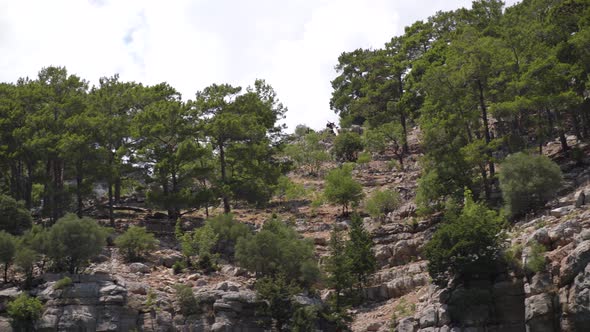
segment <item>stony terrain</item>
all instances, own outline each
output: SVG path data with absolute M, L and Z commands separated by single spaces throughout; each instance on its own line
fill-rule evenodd
M 512 267 L 500 266 L 494 279 L 474 281 L 468 287 L 451 284 L 448 288 L 441 289 L 431 284 L 426 261 L 421 258 L 421 249 L 437 227 L 439 217 L 417 218 L 413 201 L 420 171 L 417 138 L 415 134 L 411 143 L 412 155 L 407 158 L 405 171 L 389 170 L 386 163 L 391 156 L 382 156 L 355 171 L 354 175 L 363 184 L 366 194 L 383 187 L 398 189 L 404 201 L 400 209 L 379 220 L 364 216 L 365 227 L 372 233 L 379 270 L 372 277 L 364 293 L 367 300 L 363 306 L 352 308 L 352 331 L 434 331 L 554 331 L 584 331 L 590 323 L 590 204 L 580 198 L 584 192 L 590 195 L 590 168 L 562 161 L 566 182 L 559 198 L 548 205 L 547 209 L 516 223 L 509 231 L 509 247 L 522 246 L 525 250 Z M 172 244 L 173 226 L 158 213 L 142 208 L 142 204 L 131 198 L 127 204 L 139 209 L 118 211 L 117 228 L 124 229 L 130 224 L 144 225 L 159 236 L 162 248 L 142 263 L 125 263 L 115 247 L 108 247 L 82 275 L 72 276 L 73 284 L 63 289 L 55 289 L 54 285 L 63 275 L 45 274 L 33 291 L 44 303 L 44 312 L 36 327 L 40 331 L 262 331 L 258 323 L 267 319 L 256 310 L 260 304 L 253 289 L 254 277 L 238 267 L 222 262 L 219 271 L 207 274 L 188 271 L 175 275 L 171 268 L 175 261 L 182 259 L 179 249 Z M 312 209 L 308 200 L 284 204 L 275 204 L 264 210 L 241 208 L 235 210 L 235 217 L 258 228 L 273 212 L 292 222 L 302 235 L 315 241 L 319 261 L 326 254 L 329 235 L 332 228 L 346 229 L 348 220 L 340 216 L 339 207 L 327 205 Z M 546 270 L 532 275 L 524 272 L 521 266 L 527 262 L 527 245 L 535 240 L 549 248 L 544 254 L 548 266 Z M 198 302 L 198 310 L 185 317 L 174 297 L 176 284 L 190 285 Z M 321 180 L 294 173 L 292 179 L 317 192 L 324 188 Z M 15 286 L 0 290 L 0 312 L 4 312 L 6 302 L 22 292 Z M 317 298 L 301 294 L 296 300 L 305 304 L 320 303 L 329 291 L 324 289 Z M 186 216 L 186 227 L 193 227 L 205 217 L 202 210 Z M 0 331 L 11 331 L 8 319 L 0 315 Z M 467 305 L 466 298 L 476 299 L 477 305 Z M 551 145 L 545 150 L 550 154 L 556 154 Z

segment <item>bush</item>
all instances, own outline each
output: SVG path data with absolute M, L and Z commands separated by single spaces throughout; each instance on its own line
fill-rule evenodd
M 160 242 L 155 238 L 153 234 L 146 232 L 145 227 L 131 226 L 127 231 L 115 239 L 115 243 L 122 251 L 126 259 L 130 261 L 135 261 L 140 259 L 150 251 L 155 249 Z
M 56 289 L 62 289 L 69 286 L 73 283 L 72 279 L 66 276 L 66 277 L 63 278 L 59 280 L 54 284 L 53 288 Z
M 358 134 L 351 132 L 346 131 L 339 134 L 335 139 L 333 149 L 333 153 L 338 160 L 343 161 L 356 162 L 358 153 L 363 150 L 363 146 L 361 138 Z
M 16 251 L 16 245 L 15 240 L 12 235 L 9 234 L 4 231 L 0 231 L 0 263 L 4 263 L 4 282 L 7 283 L 7 274 L 9 266 L 11 265 L 14 259 Z
M 23 293 L 14 300 L 8 303 L 7 310 L 8 315 L 15 321 L 15 327 L 20 327 L 24 330 L 28 330 L 26 327 L 32 326 L 32 323 L 41 317 L 43 306 L 41 302 L 37 298 L 31 297 L 24 293 Z
M 278 181 L 278 183 L 275 189 L 275 193 L 279 198 L 282 203 L 285 200 L 293 200 L 298 199 L 305 196 L 306 191 L 303 185 L 298 183 L 295 183 L 286 176 L 281 176 Z
M 218 236 L 215 233 L 212 227 L 207 224 L 202 227 L 186 233 L 181 237 L 181 246 L 183 254 L 188 258 L 192 256 L 197 255 L 201 258 L 207 256 L 211 256 L 213 247 L 215 246 L 218 240 Z
M 562 180 L 562 175 L 559 166 L 552 161 L 547 157 L 540 155 L 528 155 L 524 153 L 517 153 L 510 156 L 501 164 L 501 168 L 499 174 L 500 185 L 507 213 L 513 217 L 519 216 L 533 209 L 541 207 L 555 195 L 561 184 Z
M 244 237 L 251 235 L 252 231 L 249 226 L 234 219 L 232 214 L 222 214 L 208 220 L 205 224 L 213 229 L 214 233 L 218 236 L 219 241 L 229 242 L 235 245 L 238 239 Z
M 379 218 L 384 216 L 391 212 L 395 211 L 399 206 L 401 202 L 400 196 L 398 192 L 390 189 L 385 189 L 378 191 L 374 192 L 366 202 L 365 207 L 368 213 L 374 218 Z
M 181 284 L 175 285 L 176 295 L 176 300 L 179 304 L 182 315 L 189 316 L 198 312 L 198 302 L 194 295 L 191 287 Z
M 547 250 L 545 246 L 535 241 L 531 245 L 529 248 L 529 254 L 526 260 L 525 268 L 529 272 L 533 273 L 537 273 L 545 270 L 546 262 L 545 256 L 544 254 Z
M 258 298 L 266 302 L 267 306 L 265 308 L 266 313 L 275 320 L 275 325 L 277 330 L 281 331 L 285 330 L 285 326 L 289 321 L 293 312 L 293 305 L 290 298 L 299 292 L 298 287 L 292 282 L 288 282 L 284 276 L 279 274 L 275 277 L 265 277 L 258 280 L 255 285 Z
M 186 267 L 186 263 L 182 261 L 176 261 L 173 265 L 172 267 L 174 275 L 175 274 L 177 274 L 182 273 L 182 272 Z
M 32 218 L 29 212 L 25 207 L 23 202 L 18 202 L 10 196 L 0 194 L 0 230 L 3 230 L 14 235 L 18 235 L 32 226 Z
M 312 242 L 306 239 L 302 239 L 296 231 L 283 222 L 276 219 L 271 219 L 265 223 L 260 232 L 250 237 L 244 237 L 239 239 L 236 246 L 236 259 L 242 267 L 254 272 L 260 277 L 268 276 L 273 277 L 283 273 L 288 282 L 294 281 L 302 285 L 310 285 L 318 279 L 319 273 L 314 254 L 314 247 Z
M 287 145 L 285 148 L 285 152 L 295 164 L 299 168 L 306 169 L 308 174 L 314 175 L 318 175 L 323 163 L 328 161 L 332 158 L 324 146 L 320 143 L 323 138 L 321 134 L 314 132 L 310 132 L 292 144 Z
M 442 286 L 446 285 L 449 278 L 453 276 L 463 280 L 468 280 L 477 275 L 485 275 L 495 272 L 495 263 L 498 257 L 503 238 L 502 231 L 504 224 L 504 218 L 494 211 L 487 208 L 482 204 L 474 202 L 470 191 L 465 192 L 465 204 L 459 216 L 452 213 L 445 222 L 434 234 L 432 238 L 425 246 L 424 255 L 429 260 L 428 269 L 430 275 L 435 283 Z
M 337 204 L 341 204 L 343 207 L 343 212 L 348 211 L 349 205 L 355 206 L 359 203 L 363 196 L 362 188 L 361 184 L 354 180 L 351 173 L 351 168 L 344 166 L 344 167 L 332 170 L 325 178 L 326 183 L 324 193 L 325 198 L 330 202 Z
M 54 267 L 59 271 L 67 271 L 73 274 L 78 272 L 80 268 L 87 264 L 88 260 L 94 256 L 98 255 L 106 244 L 106 238 L 109 233 L 108 229 L 100 226 L 93 220 L 89 218 L 79 218 L 74 214 L 68 214 L 56 222 L 51 228 L 47 236 L 47 253 L 54 263 Z

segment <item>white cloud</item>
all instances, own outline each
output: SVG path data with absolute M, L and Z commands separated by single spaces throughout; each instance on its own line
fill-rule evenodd
M 418 0 L 414 1 L 369 0 L 363 1 L 341 0 L 297 0 L 285 1 L 263 0 L 242 1 L 222 0 L 178 0 L 174 1 L 138 0 L 18 0 L 0 0 L 0 81 L 15 81 L 22 76 L 35 77 L 41 67 L 52 65 L 66 66 L 68 70 L 94 83 L 101 77 L 120 73 L 122 80 L 134 80 L 149 84 L 166 81 L 179 90 L 185 98 L 193 98 L 195 92 L 213 83 L 227 83 L 244 86 L 252 84 L 255 78 L 264 78 L 277 90 L 278 96 L 289 109 L 287 124 L 292 128 L 301 122 L 316 128 L 322 128 L 328 119 L 333 120 L 337 117 L 329 108 L 330 82 L 336 75 L 333 69 L 340 53 L 358 48 L 379 48 L 392 37 L 403 32 L 403 28 L 418 19 L 425 19 L 439 10 L 447 10 L 470 5 L 471 1 Z

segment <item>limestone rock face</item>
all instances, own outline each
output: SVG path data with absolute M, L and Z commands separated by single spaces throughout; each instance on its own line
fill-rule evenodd
M 61 289 L 53 288 L 54 282 L 49 281 L 43 285 L 45 289 L 38 293 L 38 297 L 45 302 L 45 310 L 36 327 L 38 331 L 127 331 L 138 327 L 138 312 L 127 306 L 127 289 L 101 276 L 85 276 L 81 278 L 77 277 L 72 284 Z

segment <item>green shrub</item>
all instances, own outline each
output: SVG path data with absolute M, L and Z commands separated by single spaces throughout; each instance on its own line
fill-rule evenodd
M 184 256 L 188 258 L 197 255 L 201 258 L 207 256 L 211 258 L 213 248 L 218 241 L 218 236 L 209 224 L 205 224 L 204 226 L 190 232 L 186 232 L 181 238 L 181 247 Z
M 47 253 L 54 263 L 54 267 L 59 271 L 67 271 L 73 274 L 78 272 L 80 268 L 87 264 L 89 259 L 101 252 L 106 243 L 106 238 L 110 230 L 100 226 L 93 220 L 89 218 L 79 218 L 74 214 L 68 214 L 56 222 L 51 228 L 47 236 Z
M 0 194 L 0 231 L 5 231 L 14 235 L 20 234 L 24 231 L 32 226 L 32 218 L 29 212 L 25 207 L 23 202 L 17 201 L 13 198 L 4 194 Z
M 9 266 L 11 265 L 14 259 L 16 251 L 16 242 L 13 236 L 9 234 L 2 230 L 0 233 L 0 263 L 4 263 L 4 282 L 7 283 L 7 274 Z
M 126 259 L 130 261 L 135 261 L 140 259 L 152 250 L 156 248 L 159 242 L 154 235 L 146 231 L 145 227 L 131 226 L 127 231 L 115 239 L 116 246 L 120 248 Z
M 302 184 L 296 183 L 291 180 L 286 176 L 281 176 L 278 181 L 278 183 L 275 189 L 275 193 L 278 197 L 281 202 L 284 202 L 284 200 L 295 200 L 305 196 L 306 192 L 305 188 Z
M 363 150 L 363 146 L 361 138 L 358 134 L 352 132 L 344 131 L 337 136 L 334 142 L 333 151 L 334 156 L 339 160 L 343 161 L 356 162 L 358 153 Z
M 72 279 L 66 276 L 66 277 L 63 278 L 59 280 L 54 284 L 53 288 L 56 289 L 62 289 L 71 285 L 72 283 Z
M 275 276 L 279 274 L 283 274 L 288 282 L 295 281 L 302 285 L 310 285 L 318 279 L 319 275 L 319 271 L 314 254 L 314 247 L 312 242 L 306 239 L 302 239 L 297 231 L 280 220 L 272 219 L 265 223 L 261 230 L 253 236 L 240 238 L 236 246 L 236 259 L 241 266 L 256 273 L 259 277 L 270 276 Z
M 234 219 L 232 214 L 223 214 L 207 220 L 206 225 L 212 228 L 214 233 L 218 236 L 218 240 L 235 245 L 238 239 L 244 237 L 251 235 L 252 231 L 249 226 Z
M 182 273 L 182 272 L 186 267 L 186 263 L 183 261 L 176 261 L 173 265 L 172 267 L 174 275 L 175 274 L 177 274 Z
M 382 131 L 378 129 L 369 129 L 364 131 L 362 138 L 363 138 L 363 143 L 367 150 L 373 153 L 383 154 L 386 149 L 386 137 Z
M 508 248 L 504 253 L 504 258 L 507 264 L 513 268 L 518 269 L 522 268 L 522 264 L 521 261 L 522 257 L 523 247 L 521 244 L 516 244 Z
M 193 293 L 192 288 L 186 285 L 181 284 L 177 284 L 174 288 L 175 288 L 176 292 L 175 298 L 179 305 L 181 311 L 183 315 L 188 316 L 198 313 L 198 302 Z
M 501 164 L 501 168 L 499 174 L 500 186 L 505 204 L 505 208 L 509 215 L 515 217 L 526 213 L 533 209 L 541 207 L 555 195 L 561 184 L 562 180 L 562 175 L 559 166 L 552 161 L 547 157 L 540 155 L 528 155 L 524 153 L 517 153 L 510 156 Z
M 357 160 L 357 164 L 362 165 L 368 164 L 372 159 L 371 156 L 372 155 L 368 152 L 361 152 L 358 156 Z
M 377 191 L 372 194 L 365 203 L 365 207 L 367 211 L 373 218 L 377 218 L 382 217 L 386 215 L 391 212 L 395 211 L 399 206 L 401 202 L 400 196 L 398 192 L 394 190 L 388 189 L 382 189 L 384 190 Z
M 495 271 L 495 263 L 498 257 L 503 237 L 502 229 L 504 225 L 504 218 L 494 211 L 487 208 L 482 204 L 474 202 L 470 192 L 466 190 L 464 207 L 459 215 L 451 215 L 434 234 L 430 241 L 425 245 L 424 254 L 429 261 L 428 268 L 429 273 L 435 283 L 444 286 L 450 277 L 454 276 L 460 279 L 467 280 L 476 275 L 485 276 Z
M 275 277 L 265 277 L 258 280 L 255 285 L 257 295 L 259 299 L 266 302 L 268 304 L 264 308 L 266 312 L 275 322 L 276 328 L 280 331 L 284 330 L 285 326 L 289 321 L 293 313 L 293 304 L 291 301 L 291 297 L 299 292 L 299 288 L 292 282 L 287 281 L 284 275 L 279 274 Z
M 23 293 L 14 300 L 8 303 L 7 308 L 7 312 L 10 317 L 15 321 L 15 325 L 22 327 L 22 325 L 33 324 L 31 323 L 35 321 L 41 317 L 43 306 L 40 300 L 36 298 L 31 297 L 24 293 Z
M 359 203 L 363 196 L 363 193 L 361 184 L 354 180 L 351 173 L 352 169 L 346 166 L 332 170 L 326 177 L 325 182 L 324 196 L 329 202 L 342 205 L 344 212 L 348 211 L 350 205 L 355 206 Z
M 546 262 L 545 256 L 544 254 L 547 250 L 545 246 L 535 241 L 530 246 L 529 251 L 529 255 L 526 259 L 526 263 L 525 267 L 527 271 L 533 273 L 537 273 L 545 270 Z
M 331 158 L 330 154 L 326 151 L 326 149 L 321 143 L 323 138 L 321 134 L 314 132 L 310 132 L 301 139 L 292 144 L 290 144 L 285 147 L 285 153 L 295 164 L 299 168 L 307 170 L 308 173 L 312 175 L 319 175 L 323 163 L 329 161 Z

